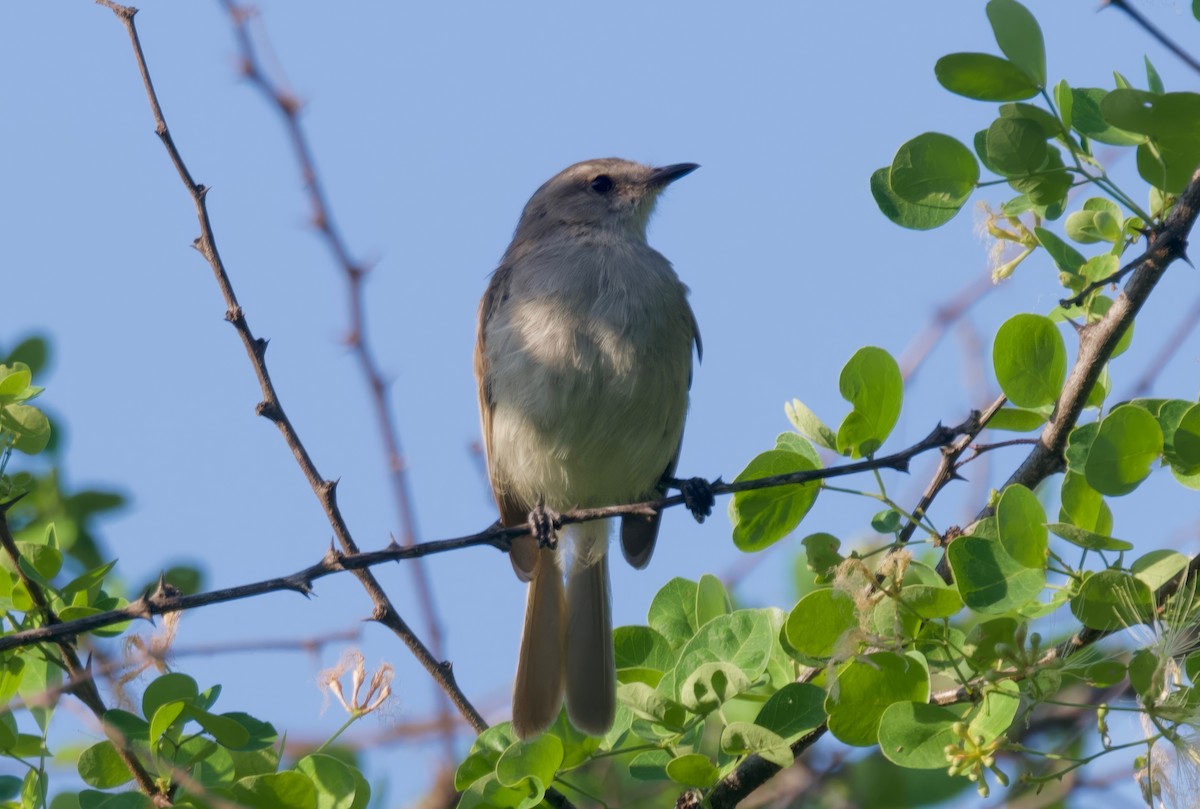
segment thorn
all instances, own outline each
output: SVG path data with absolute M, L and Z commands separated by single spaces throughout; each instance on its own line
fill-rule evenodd
M 236 305 L 228 308 L 225 314 L 225 319 L 231 323 L 236 323 L 242 320 L 244 316 L 243 310 L 240 306 Z
M 343 555 L 335 547 L 331 539 L 330 546 L 322 560 L 323 565 L 330 569 L 335 569 L 340 568 Z
M 253 343 L 254 349 L 257 356 L 261 360 L 264 356 L 267 348 L 269 344 L 269 340 L 264 338 L 256 338 Z
M 402 550 L 402 546 L 397 542 L 393 534 L 389 534 L 389 542 L 385 548 L 385 552 L 394 552 Z
M 261 401 L 255 408 L 256 414 L 265 418 L 275 423 L 279 423 L 282 419 L 282 412 L 273 404 L 266 401 Z
M 13 506 L 29 494 L 31 492 L 27 491 L 18 495 L 12 499 L 0 505 L 0 517 L 4 517 Z
M 203 200 L 206 196 L 210 189 L 210 187 L 203 184 L 197 184 L 195 187 L 195 192 L 199 199 Z

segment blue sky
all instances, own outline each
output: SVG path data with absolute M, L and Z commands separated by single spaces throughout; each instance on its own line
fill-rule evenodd
M 986 252 L 970 209 L 933 234 L 905 232 L 877 213 L 867 181 L 903 141 L 926 130 L 944 131 L 966 142 L 992 118 L 994 107 L 948 94 L 933 79 L 934 60 L 948 51 L 996 51 L 981 2 L 763 4 L 347 3 L 261 3 L 274 57 L 307 105 L 304 117 L 336 217 L 356 257 L 376 262 L 368 283 L 369 340 L 393 384 L 393 405 L 409 467 L 422 540 L 479 531 L 495 518 L 472 446 L 479 429 L 471 364 L 476 304 L 526 199 L 543 180 L 577 159 L 615 155 L 657 164 L 694 160 L 703 168 L 669 189 L 649 234 L 689 285 L 706 350 L 695 380 L 680 472 L 729 479 L 788 426 L 782 404 L 797 396 L 834 424 L 848 409 L 836 392 L 839 368 L 860 345 L 880 345 L 898 356 L 947 298 L 985 272 Z M 331 531 L 274 427 L 253 414 L 259 393 L 209 270 L 190 244 L 198 232 L 192 208 L 156 137 L 125 33 L 109 11 L 81 2 L 10 4 L 0 34 L 0 183 L 0 227 L 6 249 L 0 346 L 36 329 L 54 337 L 55 361 L 43 402 L 65 420 L 70 483 L 120 488 L 132 505 L 101 527 L 127 581 L 141 581 L 176 560 L 200 564 L 217 587 L 288 573 L 320 559 Z M 307 224 L 307 203 L 279 120 L 238 75 L 230 25 L 217 2 L 146 2 L 136 20 L 173 136 L 197 180 L 207 185 L 217 240 L 253 331 L 271 340 L 269 363 L 284 405 L 324 476 L 340 479 L 340 502 L 359 545 L 380 548 L 398 528 L 365 386 L 341 340 L 348 322 L 342 277 Z M 501 554 L 481 548 L 432 558 L 428 567 L 459 683 L 491 721 L 504 720 L 525 595 Z M 972 310 L 970 328 L 940 345 L 911 387 L 893 445 L 898 448 L 990 399 L 989 333 L 1012 312 L 1048 312 L 1059 295 L 1052 269 L 1039 257 Z M 1078 86 L 1111 86 L 1113 68 L 1144 84 L 1143 55 L 1150 55 L 1170 89 L 1193 89 L 1197 81 L 1116 10 L 1097 11 L 1096 2 L 1030 1 L 1046 33 L 1050 75 Z M 320 739 L 342 722 L 314 686 L 315 673 L 341 654 L 334 646 L 315 659 L 296 653 L 180 660 L 201 682 L 223 682 L 227 711 L 253 706 L 296 738 Z M 286 593 L 185 615 L 178 646 L 313 635 L 360 625 L 370 605 L 353 578 L 325 578 L 310 601 Z M 724 501 L 703 527 L 671 511 L 653 565 L 641 573 L 614 566 L 616 624 L 643 622 L 652 594 L 673 576 L 729 573 L 752 561 L 732 548 Z M 854 541 L 876 508 L 871 500 L 826 494 L 795 538 L 758 560 L 737 591 L 745 603 L 787 605 L 799 536 L 822 529 Z M 1196 296 L 1194 275 L 1174 268 L 1144 313 L 1133 348 L 1114 369 L 1119 396 Z M 372 664 L 385 659 L 398 669 L 394 722 L 428 717 L 431 690 L 426 676 L 389 632 L 366 624 L 359 645 Z M 391 775 L 393 803 L 420 789 L 427 754 L 393 743 L 371 754 L 370 775 Z M 1164 396 L 1195 397 L 1200 341 L 1193 335 L 1176 353 L 1156 389 Z M 1162 513 L 1138 542 L 1195 549 L 1194 516 Z M 1186 2 L 1144 3 L 1146 12 L 1196 52 L 1200 39 Z M 1117 508 L 1117 536 L 1174 489 L 1152 482 Z M 941 527 L 962 520 L 981 503 L 979 476 L 931 515 Z M 378 570 L 402 614 L 421 625 L 406 570 Z M 932 458 L 891 484 L 903 502 L 914 502 L 932 467 Z M 1013 467 L 1017 451 L 994 458 L 994 475 Z

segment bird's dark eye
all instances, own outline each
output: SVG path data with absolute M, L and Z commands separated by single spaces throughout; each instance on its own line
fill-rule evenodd
M 596 177 L 591 183 L 591 188 L 598 194 L 604 195 L 610 192 L 614 185 L 613 180 L 607 175 L 602 174 Z

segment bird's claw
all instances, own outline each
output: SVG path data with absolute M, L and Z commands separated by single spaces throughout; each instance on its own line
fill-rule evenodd
M 697 522 L 703 523 L 707 517 L 711 515 L 715 502 L 711 484 L 702 477 L 693 477 L 686 479 L 673 479 L 669 481 L 670 485 L 678 489 L 683 496 L 685 505 Z
M 528 520 L 531 533 L 536 540 L 539 548 L 557 549 L 557 543 L 556 524 L 559 519 L 559 514 L 539 503 L 529 514 Z

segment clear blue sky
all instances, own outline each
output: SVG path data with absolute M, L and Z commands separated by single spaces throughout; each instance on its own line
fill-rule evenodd
M 304 117 L 335 214 L 356 256 L 378 262 L 368 284 L 370 339 L 393 384 L 394 409 L 410 470 L 422 540 L 484 529 L 495 517 L 471 447 L 479 432 L 471 360 L 477 301 L 527 198 L 542 181 L 574 160 L 613 155 L 654 163 L 693 161 L 703 165 L 662 199 L 649 236 L 689 283 L 706 350 L 693 389 L 681 473 L 730 479 L 787 426 L 782 403 L 797 396 L 834 424 L 847 410 L 837 393 L 838 369 L 859 346 L 875 343 L 899 355 L 944 300 L 985 271 L 986 244 L 976 235 L 972 209 L 934 233 L 906 233 L 877 213 L 867 179 L 909 137 L 934 128 L 969 142 L 995 108 L 950 95 L 935 83 L 931 66 L 944 52 L 995 49 L 981 2 L 708 4 L 704 3 L 322 3 L 293 1 L 262 3 L 264 26 L 296 93 L 308 102 Z M 125 34 L 111 12 L 79 1 L 8 4 L 0 31 L 0 231 L 5 246 L 0 346 L 36 329 L 53 336 L 56 359 L 43 402 L 65 420 L 70 484 L 120 488 L 132 506 L 101 526 L 128 582 L 141 581 L 179 559 L 200 564 L 217 587 L 288 573 L 320 559 L 332 532 L 275 429 L 252 411 L 260 396 L 207 265 L 189 245 L 198 232 L 190 202 L 159 145 Z M 145 1 L 137 18 L 146 55 L 174 137 L 197 180 L 207 185 L 217 240 L 254 332 L 271 340 L 269 363 L 285 407 L 325 477 L 341 478 L 340 502 L 362 547 L 381 548 L 398 528 L 364 384 L 340 340 L 348 324 L 342 277 L 306 224 L 307 203 L 279 120 L 238 74 L 230 25 L 217 3 Z M 481 549 L 432 558 L 429 567 L 458 682 L 492 722 L 505 719 L 525 594 L 501 554 Z M 1116 10 L 1098 11 L 1094 0 L 1029 2 L 1046 31 L 1050 74 L 1079 86 L 1110 86 L 1114 67 L 1141 85 L 1147 53 L 1172 89 L 1193 89 L 1197 81 Z M 331 647 L 317 660 L 298 654 L 186 658 L 179 665 L 202 681 L 224 683 L 223 709 L 255 708 L 295 738 L 319 739 L 341 723 L 312 682 L 341 652 Z M 370 605 L 352 577 L 321 580 L 314 599 L 282 594 L 185 615 L 178 646 L 313 635 L 358 625 Z M 615 622 L 643 622 L 652 594 L 671 577 L 731 572 L 748 561 L 732 547 L 724 500 L 711 521 L 698 527 L 681 510 L 668 513 L 657 557 L 644 573 L 615 566 Z M 953 337 L 935 352 L 910 391 L 893 446 L 924 436 L 936 421 L 957 422 L 995 387 L 988 370 Z M 1052 269 L 1039 258 L 979 305 L 969 319 L 982 340 L 1011 312 L 1049 310 L 1059 295 Z M 1195 297 L 1195 274 L 1180 265 L 1143 313 L 1145 335 L 1116 367 L 1118 395 Z M 396 722 L 430 715 L 429 679 L 388 631 L 365 625 L 360 645 L 370 664 L 389 660 L 397 669 Z M 786 604 L 800 532 L 761 561 L 736 592 L 748 604 Z M 368 775 L 390 779 L 393 805 L 421 790 L 428 756 L 391 744 L 370 755 Z M 875 509 L 868 500 L 826 494 L 803 526 L 854 539 Z M 1195 397 L 1200 339 L 1194 336 L 1177 351 L 1158 388 L 1163 395 Z M 1195 515 L 1166 514 L 1140 542 L 1195 550 Z M 1139 4 L 1196 52 L 1200 37 L 1185 1 Z M 378 570 L 401 612 L 420 626 L 406 570 Z M 1152 483 L 1117 509 L 1117 536 L 1166 490 Z M 979 505 L 980 487 L 961 486 L 974 500 L 949 498 L 932 516 L 942 526 L 961 520 Z M 929 472 L 929 461 L 892 485 L 904 502 L 914 501 Z M 1020 454 L 998 455 L 992 470 L 1011 468 Z M 971 367 L 985 374 L 985 392 L 967 381 Z

